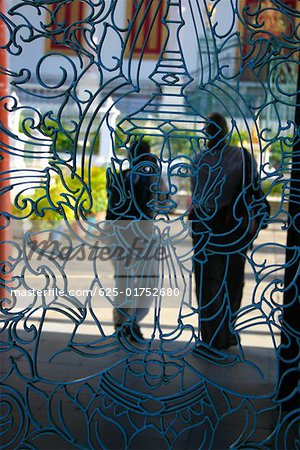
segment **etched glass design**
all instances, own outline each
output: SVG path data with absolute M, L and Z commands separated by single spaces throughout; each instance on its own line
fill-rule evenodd
M 284 411 L 284 403 L 295 395 L 299 346 L 299 330 L 283 322 L 283 293 L 294 290 L 297 302 L 297 277 L 284 284 L 284 271 L 299 264 L 299 248 L 288 248 L 284 239 L 294 220 L 289 211 L 292 153 L 300 141 L 296 120 L 300 13 L 294 1 L 175 0 L 115 0 L 13 0 L 1 14 L 2 34 L 0 50 L 1 88 L 1 278 L 1 448 L 97 448 L 214 448 L 296 448 L 298 444 L 299 410 Z M 280 350 L 296 344 L 296 352 L 283 357 Z M 292 365 L 280 373 L 281 362 Z M 286 249 L 293 256 L 285 261 Z

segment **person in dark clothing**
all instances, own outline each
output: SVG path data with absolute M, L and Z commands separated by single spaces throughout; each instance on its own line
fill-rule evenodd
M 232 323 L 234 315 L 240 308 L 243 293 L 245 262 L 246 253 L 254 237 L 262 226 L 260 222 L 261 217 L 265 216 L 267 205 L 264 195 L 259 187 L 258 175 L 254 159 L 245 149 L 228 146 L 229 132 L 225 118 L 216 112 L 210 116 L 206 129 L 207 137 L 207 150 L 197 156 L 195 163 L 198 171 L 197 182 L 191 187 L 194 191 L 194 206 L 189 218 L 193 220 L 194 268 L 197 300 L 199 304 L 200 323 L 202 341 L 217 349 L 225 349 L 238 344 L 239 338 L 234 332 Z M 204 233 L 209 233 L 211 239 L 205 250 L 205 259 L 199 257 L 199 240 Z M 260 205 L 251 209 L 249 205 L 255 197 Z
M 155 181 L 151 175 L 151 169 L 155 164 L 155 160 L 150 153 L 150 148 L 147 142 L 143 140 L 138 140 L 130 147 L 130 167 L 114 175 L 108 183 L 108 206 L 106 218 L 110 222 L 114 243 L 123 249 L 121 257 L 112 259 L 115 270 L 116 287 L 118 292 L 113 313 L 114 326 L 117 331 L 121 330 L 130 340 L 137 341 L 144 339 L 138 323 L 146 316 L 153 299 L 148 293 L 153 291 L 157 283 L 157 265 L 155 259 L 140 257 L 144 253 L 149 253 L 150 248 L 155 247 L 153 232 L 153 223 L 151 219 L 154 214 L 148 205 L 153 197 L 150 187 Z
M 150 153 L 150 147 L 146 140 L 139 140 L 134 142 L 130 148 L 130 168 L 124 169 L 121 168 L 120 172 L 114 176 L 109 172 L 109 178 L 107 187 L 108 191 L 108 206 L 106 216 L 106 220 L 126 220 L 137 219 L 142 220 L 151 217 L 151 212 L 147 205 L 151 198 L 150 185 L 152 181 L 146 174 L 137 173 L 135 169 L 137 165 L 147 162 L 152 163 L 153 159 Z

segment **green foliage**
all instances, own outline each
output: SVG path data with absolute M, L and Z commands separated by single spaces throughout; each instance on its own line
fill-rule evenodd
M 250 140 L 249 139 L 249 135 L 247 131 L 243 130 L 238 133 L 239 132 L 234 132 L 232 135 L 230 143 L 230 146 L 235 147 L 240 147 L 242 144 L 242 142 Z
M 58 199 L 59 195 L 53 186 L 49 193 L 49 198 L 44 192 L 43 196 L 39 198 L 39 195 L 41 195 L 40 189 L 36 189 L 34 196 L 36 200 L 36 207 L 37 213 L 33 213 L 30 218 L 32 222 L 32 228 L 41 229 L 48 229 L 55 228 L 59 222 L 63 221 L 63 215 L 62 211 L 58 208 L 54 208 L 52 204 L 53 200 Z
M 56 226 L 58 222 L 63 221 L 63 215 L 62 210 L 52 204 L 52 201 L 59 198 L 59 193 L 55 186 L 51 186 L 48 196 L 44 187 L 37 187 L 34 191 L 32 195 L 28 194 L 27 195 L 23 194 L 18 199 L 18 204 L 24 206 L 27 202 L 27 206 L 23 209 L 17 208 L 18 207 L 13 203 L 12 212 L 13 216 L 24 218 L 30 214 L 29 218 L 30 218 L 33 230 L 37 230 L 50 229 Z M 30 199 L 34 204 L 33 212 L 31 212 L 32 208 L 32 204 L 27 200 Z
M 27 206 L 23 209 L 17 208 L 14 204 L 12 213 L 17 217 L 25 217 L 30 214 L 29 218 L 31 219 L 33 229 L 49 229 L 57 226 L 58 222 L 62 221 L 65 217 L 69 220 L 75 219 L 74 211 L 78 205 L 82 205 L 84 209 L 88 211 L 88 215 L 93 216 L 100 212 L 106 211 L 107 207 L 106 178 L 106 168 L 93 166 L 90 171 L 90 182 L 91 196 L 86 186 L 78 176 L 72 176 L 65 167 L 60 174 L 57 174 L 51 178 L 49 189 L 47 194 L 45 187 L 39 187 L 35 189 L 32 195 L 22 195 L 18 200 L 18 204 L 23 206 L 28 198 L 34 202 L 34 210 L 30 215 L 31 207 L 31 203 L 27 201 Z M 85 176 L 87 180 L 88 168 L 86 166 Z
M 181 131 L 178 137 L 176 136 L 176 132 L 170 136 L 170 145 L 172 150 L 172 154 L 175 155 L 184 155 L 192 157 L 194 156 L 192 149 L 191 139 L 192 140 L 193 139 L 199 141 L 198 137 L 195 137 L 195 133 L 190 131 L 185 131 L 184 133 L 184 137 L 182 137 L 183 133 Z
M 291 160 L 291 149 L 293 141 L 293 139 L 291 135 L 283 140 L 281 139 L 277 140 L 273 143 L 272 144 L 270 148 L 270 162 L 272 166 L 276 169 L 278 169 L 282 164 L 284 160 L 284 164 L 288 164 Z M 289 140 L 289 144 L 288 146 L 288 142 Z
M 52 139 L 55 150 L 58 154 L 63 153 L 71 154 L 74 152 L 75 138 L 74 133 L 68 133 L 64 128 L 60 128 L 56 121 L 47 119 L 44 124 L 40 126 L 40 130 L 43 135 L 48 138 Z M 32 118 L 23 116 L 21 116 L 19 122 L 19 131 L 24 132 L 29 134 L 33 131 L 30 127 Z M 93 152 L 98 153 L 100 141 L 100 133 L 92 132 L 89 136 L 89 141 L 90 145 L 93 145 Z
M 55 143 L 55 149 L 57 153 L 66 153 L 71 154 L 73 153 L 74 143 L 72 139 L 67 135 L 61 132 L 58 132 L 56 136 Z
M 106 167 L 101 167 L 93 166 L 90 173 L 91 179 L 91 194 L 92 192 L 93 203 L 91 211 L 91 215 L 95 215 L 97 213 L 106 211 L 107 207 L 107 203 L 106 180 Z
M 70 154 L 74 153 L 74 147 L 75 143 L 73 137 L 69 134 L 65 132 L 59 131 L 56 133 L 55 142 L 55 149 L 57 153 L 66 153 Z M 89 144 L 94 147 L 93 148 L 93 153 L 98 153 L 99 151 L 100 137 L 100 132 L 99 134 L 98 132 L 96 137 L 96 133 L 91 133 L 89 136 Z
M 142 138 L 143 142 L 147 142 L 151 149 L 153 145 L 153 138 L 150 136 L 145 136 L 140 132 L 137 130 L 130 135 L 130 137 L 126 134 L 122 132 L 119 128 L 115 128 L 114 143 L 114 150 L 116 155 L 120 157 L 128 157 L 128 153 L 124 149 L 124 145 L 125 145 L 130 148 L 130 144 L 134 142 L 135 139 Z
M 280 197 L 282 196 L 283 188 L 283 182 L 277 183 L 272 182 L 272 181 L 268 179 L 263 181 L 261 186 L 264 193 L 268 195 L 269 196 L 276 197 Z
M 54 182 L 55 192 L 59 194 L 58 199 L 56 193 L 52 200 L 55 206 L 61 205 L 64 208 L 65 214 L 74 216 L 72 217 L 66 216 L 71 219 L 75 217 L 73 211 L 80 205 L 86 211 L 88 215 L 95 215 L 99 212 L 105 211 L 107 207 L 106 176 L 106 168 L 104 167 L 92 166 L 89 172 L 87 165 L 85 166 L 84 181 L 77 175 L 70 174 L 64 167 L 61 176 L 57 175 L 56 174 Z
M 89 140 L 92 147 L 93 145 L 93 152 L 94 154 L 98 154 L 99 153 L 100 141 L 100 132 L 98 132 L 96 136 L 96 133 L 91 133 L 89 137 Z

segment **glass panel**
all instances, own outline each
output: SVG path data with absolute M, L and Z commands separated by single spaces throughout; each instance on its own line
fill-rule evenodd
M 289 205 L 298 201 L 298 191 L 291 186 L 292 155 L 298 155 L 299 135 L 296 120 L 300 14 L 295 1 L 169 0 L 95 0 L 27 1 L 1 2 L 0 80 L 1 147 L 0 176 L 1 213 L 0 232 L 1 348 L 2 448 L 208 449 L 251 448 L 297 448 L 299 440 L 299 410 L 286 404 L 297 395 L 299 335 L 293 322 L 283 318 L 297 297 L 297 278 L 288 275 L 299 262 L 298 247 L 285 243 L 296 223 Z M 286 294 L 294 291 L 293 301 L 286 305 Z

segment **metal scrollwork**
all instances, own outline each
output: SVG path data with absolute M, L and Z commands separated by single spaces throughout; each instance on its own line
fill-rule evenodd
M 0 434 L 3 448 L 29 449 L 52 448 L 144 448 L 149 435 L 158 448 L 258 448 L 296 448 L 299 439 L 292 434 L 299 424 L 299 409 L 285 414 L 280 387 L 294 375 L 292 368 L 280 378 L 280 332 L 288 346 L 292 338 L 298 346 L 293 358 L 299 359 L 299 332 L 283 323 L 283 293 L 293 290 L 299 298 L 296 278 L 284 285 L 284 271 L 299 264 L 299 248 L 289 248 L 282 242 L 254 241 L 268 225 L 269 235 L 287 232 L 294 220 L 286 206 L 290 199 L 292 151 L 300 136 L 294 119 L 297 91 L 300 13 L 294 1 L 266 1 L 134 0 L 125 7 L 125 0 L 14 0 L 0 17 L 6 35 L 0 50 L 6 52 L 9 62 L 0 72 L 10 85 L 0 100 L 1 113 L 9 120 L 1 122 L 1 161 L 10 158 L 11 167 L 0 172 L 0 196 L 11 199 L 13 208 L 1 211 L 7 236 L 1 243 L 1 414 Z M 230 195 L 231 184 L 222 166 L 229 142 L 237 153 L 244 151 L 240 171 L 243 184 L 232 205 L 232 224 L 221 229 L 213 224 L 223 198 Z M 252 283 L 247 292 L 248 302 L 232 310 L 230 303 L 233 256 L 246 262 Z M 204 270 L 210 264 L 223 275 L 208 305 L 195 302 L 193 272 L 199 269 L 203 285 L 209 289 Z M 227 117 L 228 129 L 216 148 L 208 127 L 216 124 L 209 114 L 216 111 Z M 259 352 L 243 344 L 243 338 L 256 333 L 265 341 L 268 366 Z M 234 349 L 216 348 L 218 333 L 226 321 Z M 135 323 L 147 317 L 147 337 L 131 339 Z M 109 221 L 92 217 L 97 202 L 112 212 Z M 210 342 L 203 340 L 203 329 L 220 320 Z M 269 215 L 265 202 L 274 191 L 281 192 Z M 144 180 L 153 195 L 151 201 L 146 200 L 138 180 Z M 151 148 L 144 154 L 137 153 L 145 141 Z M 104 162 L 99 155 L 99 141 L 107 156 Z M 272 429 L 260 425 L 273 416 Z M 24 224 L 18 237 L 10 238 L 10 230 L 14 232 Z M 286 250 L 294 255 L 287 263 L 282 256 Z M 102 179 L 92 171 L 102 164 Z M 102 188 L 106 192 L 103 198 L 95 196 Z M 182 204 L 182 198 L 189 191 L 190 199 Z M 161 29 L 161 41 L 153 39 Z M 191 61 L 196 54 L 197 69 Z

